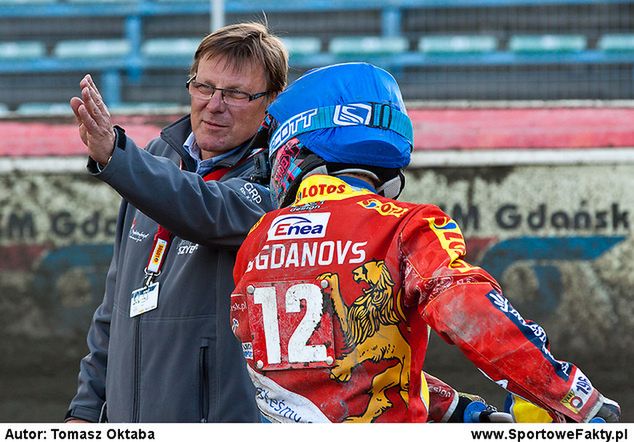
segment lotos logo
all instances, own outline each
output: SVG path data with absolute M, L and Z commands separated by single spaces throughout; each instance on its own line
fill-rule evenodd
M 373 198 L 369 199 L 358 202 L 359 205 L 367 209 L 373 209 L 383 216 L 393 216 L 399 218 L 410 209 L 400 207 L 397 205 L 389 201 L 383 202 Z
M 356 103 L 358 104 L 340 105 L 335 106 L 335 110 L 333 118 L 333 124 L 340 126 L 368 125 L 370 121 L 372 112 L 372 107 L 366 104 Z
M 158 239 L 157 242 L 153 255 L 151 260 L 152 264 L 157 265 L 159 264 L 166 249 L 167 243 L 168 242 L 162 239 Z
M 436 235 L 442 248 L 446 251 L 450 258 L 450 267 L 458 270 L 462 272 L 470 270 L 473 267 L 461 259 L 466 253 L 466 245 L 460 229 L 456 222 L 449 218 L 427 218 L 430 228 Z
M 346 192 L 346 190 L 350 190 L 349 187 L 344 184 L 340 184 L 338 185 L 334 184 L 320 183 L 321 184 L 312 185 L 300 188 L 297 195 L 296 200 L 297 202 L 304 198 L 324 196 L 334 194 L 342 194 Z
M 309 213 L 303 216 L 293 215 L 284 215 L 276 217 L 273 221 L 268 231 L 268 240 L 290 239 L 323 238 L 326 234 L 326 230 L 330 215 L 330 213 Z

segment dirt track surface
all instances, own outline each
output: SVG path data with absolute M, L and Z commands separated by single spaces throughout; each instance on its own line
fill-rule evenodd
M 37 361 L 33 361 L 32 369 L 13 370 L 0 372 L 0 422 L 34 422 L 53 423 L 62 421 L 75 390 L 78 365 L 83 349 L 76 348 L 53 363 L 41 361 L 36 371 Z M 462 391 L 480 394 L 492 404 L 502 408 L 505 395 L 504 391 L 488 380 L 454 348 L 448 346 L 434 337 L 431 344 L 433 348 L 428 357 L 427 371 L 443 379 Z M 607 396 L 619 402 L 623 411 L 623 422 L 634 423 L 634 385 L 629 375 L 632 366 L 629 360 L 618 361 L 612 360 L 606 361 L 575 361 L 591 379 L 594 385 Z M 560 358 L 573 359 L 560 354 Z

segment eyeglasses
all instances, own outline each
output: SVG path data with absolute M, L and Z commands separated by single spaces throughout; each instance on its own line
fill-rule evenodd
M 216 91 L 220 91 L 222 100 L 225 104 L 233 106 L 242 106 L 252 101 L 267 95 L 269 92 L 267 91 L 254 94 L 250 94 L 246 92 L 235 89 L 229 89 L 219 88 L 203 83 L 195 81 L 195 75 L 188 79 L 185 85 L 192 97 L 200 99 L 209 100 L 212 98 Z

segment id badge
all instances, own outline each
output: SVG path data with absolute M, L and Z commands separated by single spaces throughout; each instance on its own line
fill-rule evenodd
M 158 302 L 159 282 L 155 282 L 147 286 L 133 291 L 132 293 L 130 309 L 130 317 L 134 317 L 157 308 Z

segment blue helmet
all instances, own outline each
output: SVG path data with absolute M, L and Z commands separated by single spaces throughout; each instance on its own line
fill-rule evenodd
M 413 129 L 395 79 L 387 71 L 366 63 L 344 63 L 311 70 L 292 83 L 267 109 L 270 128 L 269 155 L 272 167 L 271 190 L 274 198 L 281 207 L 290 204 L 301 179 L 311 173 L 330 173 L 343 170 L 362 170 L 372 172 L 379 185 L 377 191 L 395 199 L 402 189 L 403 183 L 402 169 L 409 164 L 413 143 Z

